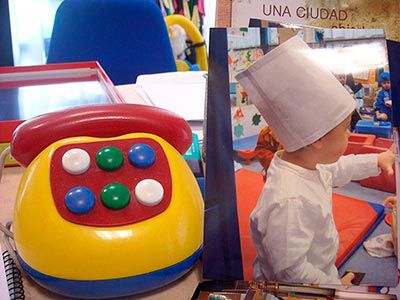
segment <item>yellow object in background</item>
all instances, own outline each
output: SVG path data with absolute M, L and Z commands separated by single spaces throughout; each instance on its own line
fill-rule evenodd
M 175 24 L 181 26 L 186 32 L 193 44 L 199 44 L 203 43 L 203 45 L 195 48 L 195 51 L 197 60 L 197 64 L 200 68 L 200 70 L 204 71 L 208 71 L 207 55 L 206 48 L 203 37 L 198 29 L 190 20 L 185 17 L 181 15 L 171 15 L 164 18 L 168 27 Z M 177 69 L 180 70 L 181 63 L 177 64 Z
M 179 71 L 190 71 L 190 67 L 189 66 L 185 61 L 181 60 L 177 59 L 179 60 L 176 60 L 176 64 L 178 72 Z

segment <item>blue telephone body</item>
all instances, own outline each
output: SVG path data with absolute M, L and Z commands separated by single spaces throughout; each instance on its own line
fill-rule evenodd
M 145 292 L 170 283 L 190 270 L 200 256 L 202 248 L 204 207 L 200 191 L 193 175 L 182 156 L 191 143 L 191 130 L 185 121 L 173 113 L 157 108 L 131 104 L 113 104 L 73 108 L 40 116 L 24 123 L 15 130 L 11 144 L 11 153 L 26 169 L 21 180 L 15 208 L 13 229 L 19 259 L 24 268 L 35 281 L 49 290 L 66 296 L 78 298 L 96 298 L 119 297 Z

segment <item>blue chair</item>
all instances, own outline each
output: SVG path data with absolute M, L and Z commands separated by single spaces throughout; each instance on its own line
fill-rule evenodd
M 166 25 L 160 9 L 153 0 L 66 0 L 61 3 L 56 13 L 52 35 L 50 43 L 47 63 L 54 63 L 88 61 L 98 61 L 104 69 L 115 85 L 135 83 L 138 75 L 176 71 L 176 67 Z

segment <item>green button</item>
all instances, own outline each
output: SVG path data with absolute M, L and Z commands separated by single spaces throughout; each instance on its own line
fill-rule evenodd
M 121 166 L 123 162 L 123 155 L 121 151 L 117 148 L 112 146 L 102 147 L 97 153 L 96 156 L 96 162 L 99 167 L 104 170 L 109 171 L 115 170 L 121 167 Z
M 103 188 L 102 192 L 101 193 L 101 199 L 104 205 L 109 208 L 112 209 L 121 209 L 128 205 L 128 204 L 130 200 L 130 193 L 127 187 L 126 188 L 123 184 L 117 183 L 112 183 Z

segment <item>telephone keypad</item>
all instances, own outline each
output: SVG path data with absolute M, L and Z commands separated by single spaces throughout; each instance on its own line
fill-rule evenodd
M 161 213 L 168 208 L 171 200 L 172 190 L 172 184 L 171 173 L 167 157 L 159 143 L 151 138 L 134 138 L 108 141 L 107 140 L 78 144 L 64 145 L 56 149 L 51 159 L 50 172 L 50 183 L 55 205 L 60 215 L 68 221 L 82 225 L 95 226 L 120 226 L 134 223 L 151 218 Z M 79 159 L 75 157 L 75 162 L 84 161 L 86 172 L 82 173 L 67 171 L 63 162 L 65 154 L 81 153 L 86 153 L 89 159 Z

